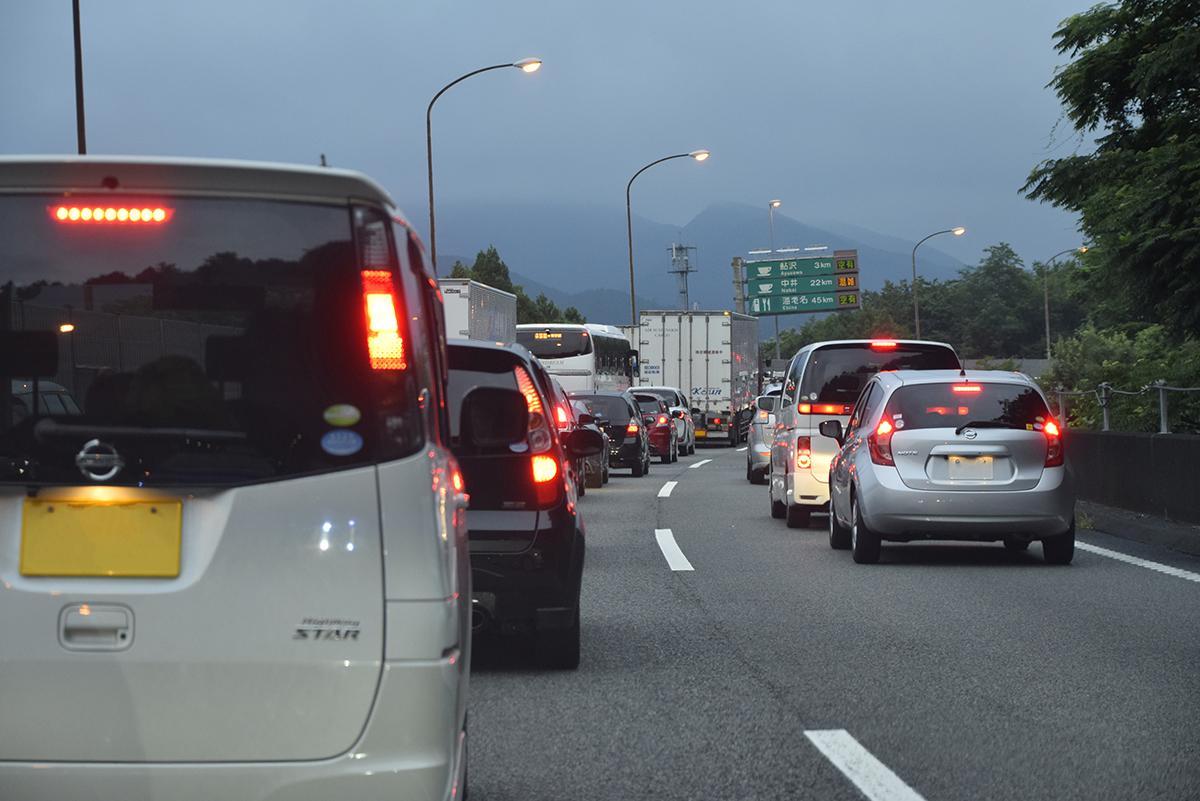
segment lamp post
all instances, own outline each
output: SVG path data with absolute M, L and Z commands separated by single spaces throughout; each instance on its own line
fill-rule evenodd
M 701 149 L 685 153 L 677 154 L 661 158 L 647 164 L 633 174 L 626 186 L 627 232 L 629 269 L 631 316 L 631 327 L 636 331 L 638 327 L 638 320 L 636 308 L 634 265 L 632 239 L 631 190 L 633 184 L 637 177 L 650 168 L 665 161 L 681 158 L 691 158 L 698 162 L 702 162 L 709 158 L 710 154 L 708 150 Z
M 1051 264 L 1060 257 L 1069 253 L 1083 254 L 1089 250 L 1089 246 L 1080 246 L 1066 249 L 1056 254 L 1043 263 L 1044 316 L 1046 348 L 1046 357 L 1048 362 L 1052 359 L 1051 350 L 1051 341 L 1049 295 L 1049 269 Z
M 775 209 L 781 206 L 782 201 L 778 199 L 769 200 L 768 206 L 769 228 L 769 237 L 770 247 L 773 255 L 775 250 L 775 245 L 773 223 L 773 216 Z M 780 331 L 779 326 L 779 315 L 773 315 L 774 323 L 775 347 L 775 360 L 781 359 Z
M 937 231 L 926 236 L 917 242 L 912 251 L 912 289 L 914 312 L 915 338 L 920 339 L 921 333 L 917 279 L 916 252 L 920 245 L 937 235 L 950 234 L 961 237 L 966 231 L 965 227 L 958 226 L 953 228 Z
M 75 85 L 77 125 L 77 141 L 78 153 L 82 155 L 86 154 L 86 144 L 83 87 L 83 73 L 81 39 L 80 6 L 79 0 L 73 0 L 72 7 L 73 17 Z
M 428 188 L 429 202 L 429 223 L 430 259 L 437 274 L 435 215 L 432 152 L 431 114 L 435 103 L 450 88 L 469 78 L 482 73 L 498 69 L 515 68 L 527 73 L 536 72 L 542 65 L 542 60 L 535 58 L 527 58 L 516 62 L 494 65 L 478 69 L 463 75 L 447 84 L 433 96 L 427 108 L 426 119 Z

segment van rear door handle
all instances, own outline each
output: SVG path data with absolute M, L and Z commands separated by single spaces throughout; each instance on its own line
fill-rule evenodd
M 59 616 L 59 642 L 65 649 L 83 651 L 119 651 L 127 649 L 133 642 L 133 612 L 123 605 L 78 603 L 66 606 Z

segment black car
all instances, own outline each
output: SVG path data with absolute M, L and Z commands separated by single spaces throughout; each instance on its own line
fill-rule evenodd
M 448 344 L 451 448 L 457 459 L 470 500 L 467 518 L 473 589 L 474 628 L 502 634 L 533 634 L 538 661 L 549 667 L 575 670 L 580 660 L 580 588 L 585 549 L 585 527 L 576 507 L 577 489 L 567 467 L 570 460 L 599 452 L 603 441 L 596 432 L 585 429 L 559 433 L 554 422 L 550 378 L 524 348 L 471 341 Z
M 571 396 L 586 402 L 594 415 L 597 423 L 609 438 L 609 465 L 614 468 L 630 468 L 634 477 L 641 477 L 649 472 L 651 457 L 651 449 L 648 431 L 642 420 L 642 415 L 637 404 L 629 393 L 603 392 L 586 394 L 576 393 Z

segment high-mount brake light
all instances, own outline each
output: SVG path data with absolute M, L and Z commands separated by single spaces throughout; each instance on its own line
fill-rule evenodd
M 872 350 L 894 350 L 898 345 L 897 341 L 885 340 L 876 340 L 869 343 Z
M 1064 465 L 1065 450 L 1058 424 L 1052 420 L 1047 420 L 1042 428 L 1047 440 L 1047 450 L 1044 467 L 1060 467 Z
M 386 269 L 365 269 L 360 271 L 364 306 L 367 325 L 367 340 L 370 365 L 373 370 L 407 370 L 405 342 L 400 330 L 399 304 L 392 273 Z
M 109 223 L 151 225 L 167 222 L 173 217 L 174 208 L 159 205 L 117 206 L 109 205 L 68 203 L 49 206 L 48 211 L 52 219 L 62 223 L 97 224 L 105 224 Z
M 963 393 L 976 394 L 982 392 L 982 386 L 978 384 L 954 384 L 951 388 L 954 393 Z
M 802 403 L 797 405 L 797 412 L 800 414 L 810 414 L 833 415 L 849 416 L 853 410 L 852 405 L 846 404 L 816 404 Z
M 893 423 L 888 419 L 884 417 L 867 439 L 872 462 L 879 465 L 890 466 L 895 466 L 891 445 L 891 440 L 895 430 Z
M 801 436 L 797 438 L 795 464 L 798 469 L 810 469 L 812 466 L 811 438 L 807 436 Z

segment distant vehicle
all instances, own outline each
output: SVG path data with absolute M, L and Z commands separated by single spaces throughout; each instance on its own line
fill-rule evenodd
M 468 549 L 462 476 L 447 443 L 444 329 L 432 268 L 388 193 L 362 174 L 338 169 L 217 160 L 69 156 L 0 158 L 0 351 L 15 414 L 0 414 L 0 574 L 0 795 L 7 799 L 288 798 L 361 796 L 365 775 L 375 797 L 453 799 L 464 793 L 468 669 L 471 646 Z
M 443 294 L 447 337 L 453 339 L 462 338 L 509 344 L 515 342 L 517 316 L 515 295 L 473 280 L 453 278 L 441 278 L 437 281 Z
M 755 399 L 755 408 L 749 432 L 747 449 L 746 478 L 751 484 L 766 484 L 770 463 L 771 450 L 774 437 L 775 414 L 782 389 L 780 385 L 772 385 L 766 392 Z
M 941 540 L 1002 541 L 1009 550 L 1024 551 L 1032 540 L 1041 540 L 1046 562 L 1066 565 L 1072 560 L 1075 540 L 1074 495 L 1069 473 L 1065 470 L 1063 436 L 1039 387 L 1022 374 L 997 371 L 901 371 L 878 373 L 860 393 L 846 430 L 838 419 L 820 421 L 820 432 L 840 443 L 829 469 L 831 547 L 852 549 L 854 562 L 873 563 L 879 559 L 882 541 Z
M 789 527 L 808 527 L 812 511 L 823 511 L 829 499 L 828 466 L 837 448 L 836 442 L 818 432 L 817 424 L 824 419 L 839 419 L 844 427 L 854 410 L 854 402 L 870 377 L 881 370 L 922 369 L 959 369 L 961 365 L 953 349 L 944 343 L 896 340 L 844 340 L 813 343 L 804 347 L 792 359 L 784 382 L 776 413 L 776 425 L 769 472 L 769 498 L 772 517 L 786 519 Z
M 608 455 L 610 448 L 610 439 L 606 431 L 601 428 L 590 408 L 585 401 L 573 398 L 570 402 L 577 424 L 581 427 L 596 431 L 603 439 L 604 446 L 602 452 L 586 457 L 585 464 L 585 485 L 590 488 L 597 488 L 601 487 L 609 482 L 610 470 Z
M 756 318 L 728 311 L 642 311 L 638 348 L 642 382 L 680 387 L 691 401 L 696 440 L 739 444 L 747 435 L 753 401 L 759 384 L 758 326 Z
M 629 388 L 633 361 L 636 357 L 627 338 L 616 327 L 596 324 L 523 324 L 517 326 L 517 340 L 542 362 L 547 372 L 556 377 L 569 392 L 623 391 Z
M 523 348 L 462 340 L 448 344 L 449 368 L 448 394 L 451 414 L 451 444 L 460 463 L 470 500 L 469 527 L 474 627 L 502 634 L 533 634 L 538 660 L 547 667 L 572 670 L 578 667 L 580 656 L 580 588 L 585 552 L 585 527 L 576 505 L 577 489 L 566 465 L 571 460 L 600 452 L 602 441 L 597 433 L 586 429 L 558 432 L 552 422 L 554 397 L 547 374 Z
M 632 391 L 657 395 L 666 402 L 675 424 L 680 453 L 686 455 L 695 454 L 695 424 L 690 411 L 690 404 L 688 398 L 679 388 L 658 386 L 637 386 Z
M 547 374 L 549 380 L 551 417 L 560 437 L 566 437 L 573 431 L 581 427 L 576 419 L 571 399 L 556 378 Z M 586 480 L 587 468 L 587 456 L 575 455 L 564 462 L 577 489 L 580 497 L 585 496 L 588 485 Z
M 627 392 L 621 393 L 610 392 L 592 394 L 574 393 L 572 397 L 585 401 L 596 416 L 597 422 L 610 438 L 609 462 L 610 467 L 619 469 L 628 468 L 634 477 L 640 477 L 649 473 L 652 454 L 648 428 L 643 424 L 641 411 L 631 395 Z
M 675 424 L 665 401 L 658 395 L 649 393 L 633 392 L 633 396 L 641 412 L 643 423 L 649 434 L 652 451 L 658 456 L 663 464 L 678 462 L 680 445 Z

